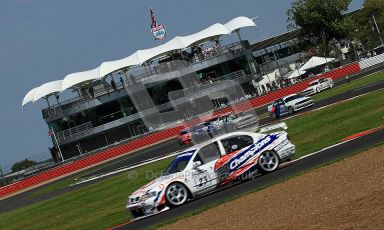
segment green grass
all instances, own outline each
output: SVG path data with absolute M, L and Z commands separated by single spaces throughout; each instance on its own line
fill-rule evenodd
M 72 175 L 68 176 L 61 180 L 53 182 L 29 194 L 29 197 L 32 198 L 38 195 L 42 195 L 58 189 L 64 188 L 76 182 L 76 179 L 92 173 L 104 167 L 105 166 L 100 165 L 99 166 L 93 167 L 91 168 Z
M 351 82 L 348 84 L 344 84 L 342 85 L 329 90 L 327 90 L 318 94 L 311 96 L 314 101 L 320 101 L 330 97 L 338 95 L 346 92 L 352 90 L 354 90 L 367 85 L 376 83 L 380 81 L 384 80 L 384 72 L 379 72 L 364 77 L 356 80 L 353 80 L 353 78 L 351 78 Z
M 327 146 L 338 143 L 342 139 L 350 135 L 373 128 L 380 126 L 384 124 L 384 90 L 380 90 L 353 100 L 329 107 L 287 120 L 288 132 L 292 141 L 297 147 L 297 151 L 296 158 L 304 155 L 321 149 Z
M 0 229 L 45 229 L 49 228 L 62 229 L 104 229 L 127 221 L 131 218 L 124 206 L 128 195 L 149 181 L 146 177 L 147 171 L 161 172 L 172 159 L 167 159 L 135 169 L 139 178 L 131 181 L 128 175 L 132 175 L 132 171 L 123 173 L 89 186 L 82 188 L 75 192 L 70 192 L 49 200 L 22 208 L 0 215 Z M 344 103 L 336 105 L 317 111 L 310 112 L 301 116 L 287 120 L 288 131 L 292 141 L 296 144 L 298 157 L 320 149 L 338 142 L 345 137 L 361 131 L 379 126 L 384 124 L 384 91 L 380 90 Z M 62 185 L 68 183 L 65 179 Z
M 149 170 L 159 175 L 169 163 L 172 159 L 167 159 L 151 164 L 142 167 L 110 178 L 95 184 L 90 185 L 75 192 L 71 192 L 49 200 L 37 204 L 22 208 L 0 215 L 0 229 L 97 229 L 103 229 L 127 221 L 130 217 L 129 213 L 125 210 L 125 206 L 128 195 L 149 181 L 146 175 L 149 177 L 154 174 L 148 174 Z M 137 179 L 133 180 L 130 177 L 137 174 Z

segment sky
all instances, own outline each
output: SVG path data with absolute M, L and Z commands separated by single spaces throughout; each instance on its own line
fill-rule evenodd
M 116 60 L 129 56 L 137 50 L 151 48 L 161 44 L 155 40 L 150 32 L 150 23 L 149 8 L 153 7 L 158 23 L 166 25 L 168 41 L 176 36 L 186 36 L 197 32 L 217 22 L 224 23 L 238 16 L 257 17 L 257 28 L 245 28 L 241 30 L 242 38 L 253 42 L 286 32 L 287 20 L 286 12 L 290 7 L 292 0 L 243 0 L 231 1 L 209 0 L 178 1 L 174 0 L 108 0 L 68 0 L 64 1 L 52 0 L 0 0 L 0 102 L 2 106 L 0 110 L 0 166 L 6 167 L 19 160 L 44 155 L 52 145 L 48 132 L 48 128 L 41 114 L 41 109 L 47 106 L 45 101 L 41 100 L 34 104 L 29 104 L 22 110 L 21 103 L 26 93 L 31 89 L 51 81 L 63 79 L 68 74 L 95 68 L 105 61 Z M 361 7 L 363 0 L 352 0 L 350 11 Z

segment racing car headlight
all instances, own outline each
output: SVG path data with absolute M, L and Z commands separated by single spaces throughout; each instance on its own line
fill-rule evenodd
M 146 194 L 141 197 L 141 201 L 144 201 L 155 196 L 156 196 L 157 192 L 153 191 L 151 192 L 150 192 Z

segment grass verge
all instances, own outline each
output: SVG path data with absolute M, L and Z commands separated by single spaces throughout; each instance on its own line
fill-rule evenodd
M 165 168 L 169 163 L 171 159 L 166 159 L 161 161 L 109 178 L 98 183 L 82 188 L 75 192 L 71 192 L 40 203 L 22 208 L 6 213 L 0 215 L 0 229 L 105 229 L 109 226 L 115 225 L 129 219 L 130 215 L 125 209 L 125 203 L 128 195 L 149 181 L 153 177 L 158 176 Z
M 342 139 L 350 135 L 373 128 L 380 126 L 384 124 L 384 90 L 380 90 L 343 103 L 332 106 L 287 120 L 288 132 L 292 141 L 297 147 L 296 158 L 321 149 L 330 145 L 336 144 Z
M 104 229 L 109 226 L 113 226 L 128 221 L 130 217 L 124 207 L 128 195 L 151 179 L 147 172 L 160 172 L 164 169 L 171 159 L 166 159 L 110 178 L 89 186 L 82 188 L 75 192 L 71 192 L 37 204 L 25 207 L 0 215 L 0 229 L 47 229 L 51 228 L 60 229 Z M 384 121 L 384 91 L 380 90 L 347 102 L 309 113 L 287 120 L 288 128 L 291 139 L 297 146 L 297 157 L 307 154 L 338 142 L 342 138 L 352 134 L 382 125 Z M 130 180 L 129 178 L 137 174 L 138 179 Z

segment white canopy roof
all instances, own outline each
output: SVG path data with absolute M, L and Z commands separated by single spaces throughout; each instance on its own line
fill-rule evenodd
M 333 61 L 336 58 L 328 58 L 313 56 L 299 69 L 301 70 L 305 70 L 313 68 L 317 66 L 325 64 Z
M 235 18 L 231 20 L 225 24 L 224 25 L 228 31 L 230 33 L 235 30 L 241 28 L 245 27 L 256 26 L 256 25 L 252 19 L 242 16 Z
M 206 41 L 219 36 L 226 34 L 230 34 L 232 31 L 243 27 L 256 26 L 252 19 L 245 17 L 238 17 L 224 24 L 217 23 L 197 33 L 187 36 L 178 36 L 167 42 L 159 46 L 153 48 L 142 50 L 137 51 L 133 54 L 125 58 L 119 60 L 106 62 L 102 63 L 100 67 L 100 76 L 103 77 L 110 73 L 123 68 L 133 66 L 139 65 L 149 60 L 162 55 L 166 54 L 170 52 L 187 48 L 194 44 Z
M 41 98 L 45 97 L 54 93 L 61 92 L 62 84 L 63 80 L 56 80 L 58 81 L 54 81 L 47 83 L 46 83 L 37 88 L 34 92 L 33 103 Z
M 65 77 L 62 83 L 61 90 L 62 91 L 76 85 L 78 85 L 84 82 L 97 79 L 100 79 L 100 68 L 98 67 L 96 68 L 91 70 L 80 72 L 70 74 Z
M 217 23 L 201 31 L 194 34 L 188 36 L 182 37 L 183 43 L 184 41 L 185 47 L 183 48 L 186 48 L 196 43 L 202 42 L 206 40 L 208 40 L 214 37 L 220 36 L 225 34 L 229 34 L 230 33 L 224 25 L 219 23 Z
M 242 16 L 233 19 L 223 25 L 224 24 L 217 23 L 197 33 L 187 36 L 182 37 L 178 36 L 167 42 L 159 46 L 152 48 L 143 50 L 139 50 L 127 57 L 119 60 L 104 62 L 98 67 L 92 70 L 74 73 L 67 75 L 63 80 L 47 83 L 28 92 L 22 103 L 23 106 L 29 102 L 34 101 L 53 93 L 62 91 L 71 87 L 82 83 L 83 82 L 104 77 L 109 74 L 123 68 L 140 65 L 149 60 L 162 55 L 166 54 L 170 52 L 187 48 L 195 44 L 200 43 L 225 34 L 229 34 L 234 30 L 251 26 L 256 26 L 252 19 Z
M 306 71 L 302 70 L 294 70 L 290 71 L 287 75 L 287 79 L 290 79 L 298 77 L 306 73 Z
M 37 87 L 35 88 L 34 88 L 27 93 L 24 98 L 22 102 L 22 107 L 24 107 L 27 103 L 32 102 L 34 102 L 34 95 L 36 91 L 39 88 Z

